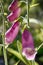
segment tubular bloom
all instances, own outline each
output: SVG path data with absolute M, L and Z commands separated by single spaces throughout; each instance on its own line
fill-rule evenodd
M 8 10 L 12 11 L 11 12 L 7 17 L 8 21 L 12 22 L 18 18 L 20 16 L 21 12 L 21 8 L 18 3 L 18 0 L 13 0 L 13 1 L 8 8 Z
M 8 30 L 5 34 L 5 43 L 8 44 L 12 43 L 13 41 L 16 37 L 19 31 L 20 27 L 20 23 L 18 21 L 16 22 L 12 25 L 10 29 L 8 29 Z
M 25 56 L 27 60 L 34 60 L 37 53 L 34 47 L 34 43 L 31 33 L 27 30 L 25 29 L 22 35 L 22 52 L 23 56 Z
M 13 11 L 17 8 L 18 8 L 18 0 L 13 0 L 11 4 L 9 5 L 8 10 Z
M 20 7 L 18 8 L 12 12 L 7 16 L 7 19 L 11 22 L 15 20 L 19 17 L 21 12 L 21 8 Z

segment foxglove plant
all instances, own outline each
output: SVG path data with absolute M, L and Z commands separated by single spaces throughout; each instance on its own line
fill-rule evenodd
M 4 55 L 5 65 L 8 65 L 7 61 L 6 48 L 5 49 L 6 44 L 10 44 L 14 41 L 17 36 L 20 29 L 20 22 L 16 20 L 16 19 L 20 16 L 21 12 L 21 8 L 18 3 L 18 0 L 13 0 L 13 1 L 8 8 L 8 10 L 12 11 L 11 12 L 7 17 L 7 19 L 11 22 L 13 22 L 11 27 L 8 29 L 6 33 L 5 32 L 5 21 L 4 23 L 5 19 L 4 21 L 4 15 L 3 15 L 2 19 L 3 17 L 3 46 L 2 44 L 3 48 L 3 51 Z M 19 52 L 13 51 L 13 50 L 8 48 L 7 50 L 12 53 L 14 54 L 20 59 L 27 65 L 28 63 L 25 61 L 23 56 L 25 56 L 27 60 L 34 60 L 37 53 L 37 52 L 34 47 L 34 42 L 31 32 L 30 34 L 30 30 L 29 32 L 26 28 L 22 34 L 22 51 L 23 57 Z M 29 24 L 29 1 L 27 0 L 27 7 L 28 5 L 27 10 L 27 16 L 28 26 Z M 3 5 L 2 7 L 2 13 L 4 14 Z M 14 20 L 15 20 L 17 21 L 15 23 Z M 42 45 L 38 48 L 39 49 Z
M 34 60 L 37 53 L 36 51 L 35 51 L 33 38 L 31 33 L 26 29 L 25 29 L 22 35 L 22 52 L 23 56 L 25 56 L 27 60 Z

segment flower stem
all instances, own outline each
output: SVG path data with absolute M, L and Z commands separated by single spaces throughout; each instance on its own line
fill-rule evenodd
M 29 25 L 29 0 L 27 0 L 27 15 L 28 27 Z
M 1 44 L 0 43 L 0 47 L 3 47 L 5 45 Z
M 4 57 L 5 65 L 9 65 L 7 63 L 7 56 L 5 46 L 5 24 L 4 13 L 3 5 L 2 4 L 3 0 L 1 0 L 1 12 L 3 13 L 2 17 L 3 21 L 3 33 L 2 37 L 3 39 L 3 43 L 4 47 L 3 45 L 3 51 Z
M 35 60 L 32 60 L 32 65 L 35 65 Z
M 39 46 L 37 49 L 38 51 L 43 45 L 43 43 L 40 45 Z

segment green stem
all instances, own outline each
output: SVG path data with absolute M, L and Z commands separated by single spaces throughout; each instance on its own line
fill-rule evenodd
M 27 0 L 27 16 L 28 26 L 29 24 L 29 0 Z
M 0 47 L 3 47 L 5 45 L 1 44 L 0 43 Z
M 36 50 L 38 51 L 43 45 L 43 43 L 40 45 L 39 46 Z
M 28 27 L 29 25 L 29 11 L 30 9 L 29 0 L 27 0 L 27 15 Z M 31 6 L 35 1 L 36 0 L 34 0 L 32 0 Z
M 32 60 L 32 65 L 35 65 L 35 60 Z
M 4 47 L 3 45 L 3 51 L 4 57 L 5 65 L 9 65 L 7 63 L 7 56 L 5 46 L 5 23 L 4 16 L 4 12 L 3 5 L 2 4 L 3 0 L 1 0 L 1 8 L 2 6 L 1 12 L 3 13 L 2 17 L 3 21 L 3 37 L 2 35 L 3 39 L 3 43 Z

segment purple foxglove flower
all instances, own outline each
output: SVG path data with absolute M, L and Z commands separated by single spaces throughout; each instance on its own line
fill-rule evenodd
M 36 51 L 35 51 L 33 38 L 31 34 L 28 30 L 25 29 L 22 35 L 22 45 L 23 49 L 22 47 L 22 53 L 26 58 L 28 60 L 34 60 L 37 53 Z
M 14 23 L 13 24 L 11 27 L 12 28 L 9 28 L 7 32 L 5 34 L 5 44 L 9 44 L 13 42 L 13 41 L 16 37 L 19 31 L 20 27 L 20 23 L 18 21 Z
M 7 17 L 7 19 L 11 22 L 15 20 L 20 16 L 21 12 L 21 8 L 17 8 L 14 12 L 10 13 Z
M 18 8 L 18 0 L 13 0 L 11 4 L 9 5 L 8 10 L 13 11 L 17 8 Z

